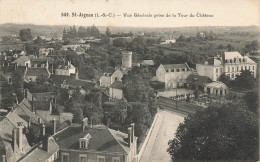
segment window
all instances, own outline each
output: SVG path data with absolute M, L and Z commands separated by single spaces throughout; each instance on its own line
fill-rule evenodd
M 239 67 L 237 67 L 237 71 L 239 71 Z
M 168 68 L 166 71 L 167 72 L 169 72 Z
M 62 153 L 62 162 L 69 162 L 69 154 L 67 153 Z
M 228 72 L 230 72 L 230 67 L 228 67 Z
M 120 162 L 120 158 L 118 157 L 112 157 L 112 162 Z
M 252 66 L 253 68 L 254 71 L 254 66 Z
M 87 155 L 83 154 L 80 154 L 79 157 L 79 162 L 87 162 Z
M 98 156 L 98 162 L 105 162 L 105 156 Z
M 249 66 L 249 70 L 251 70 L 251 66 Z
M 232 67 L 232 72 L 234 72 L 234 67 Z
M 12 83 L 12 78 L 9 78 L 8 80 L 9 84 Z
M 243 66 L 241 66 L 241 70 L 243 70 Z
M 232 78 L 234 78 L 234 73 L 232 73 Z
M 221 68 L 220 68 L 220 72 L 221 74 L 223 69 Z
M 81 141 L 81 148 L 86 148 L 86 144 L 85 141 Z
M 247 66 L 245 66 L 245 70 L 247 70 Z
M 174 69 L 170 70 L 173 72 L 174 72 Z
M 216 69 L 216 73 L 218 73 L 218 69 Z

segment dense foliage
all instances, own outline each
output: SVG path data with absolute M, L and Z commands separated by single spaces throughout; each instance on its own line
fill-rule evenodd
M 203 111 L 200 111 L 193 115 L 189 115 L 184 122 L 179 125 L 174 139 L 169 141 L 169 146 L 168 151 L 173 160 L 207 160 L 205 161 L 214 160 L 258 160 L 258 116 L 250 111 L 248 109 L 242 102 L 234 102 L 224 104 L 216 103 L 210 106 Z
M 31 29 L 29 28 L 25 28 L 27 29 L 21 29 L 19 34 L 21 41 L 27 41 L 32 40 L 33 37 L 32 36 Z

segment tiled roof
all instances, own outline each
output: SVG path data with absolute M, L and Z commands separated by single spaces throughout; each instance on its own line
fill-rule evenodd
M 55 97 L 56 99 L 57 95 L 55 92 L 43 92 L 41 93 L 31 93 L 36 100 L 37 101 L 47 101 L 45 100 L 49 101 L 52 97 Z M 46 96 L 46 100 L 45 98 Z
M 35 110 L 47 110 L 45 111 L 49 110 L 50 106 L 50 101 L 34 101 L 33 103 L 31 102 L 29 103 L 34 104 L 35 108 Z
M 110 67 L 106 67 L 108 68 L 104 69 L 104 73 L 108 73 L 112 75 L 116 70 L 114 69 L 116 68 Z
M 34 113 L 32 111 L 32 107 L 28 100 L 27 99 L 23 99 L 23 100 L 19 105 L 14 111 L 15 112 L 16 112 L 18 116 L 19 116 L 23 119 L 28 122 L 31 119 L 32 122 L 37 123 L 38 121 L 39 116 L 38 116 Z M 44 121 L 43 122 L 44 124 Z
M 47 161 L 53 154 L 59 150 L 59 146 L 58 145 L 53 138 L 54 137 L 50 137 L 49 140 L 49 144 L 48 142 L 49 147 L 49 151 L 47 153 L 47 151 L 43 149 L 42 145 L 38 144 L 38 147 L 34 148 L 26 157 L 21 160 L 24 161 L 32 162 L 41 161 Z
M 19 127 L 18 123 L 23 123 L 23 125 L 28 125 L 28 124 L 25 120 L 18 116 L 19 115 L 15 113 L 17 112 L 9 112 L 6 116 L 6 117 L 15 127 Z
M 169 70 L 179 68 L 187 68 L 189 71 L 189 67 L 186 63 L 184 64 L 169 64 L 163 65 L 163 66 L 165 70 Z
M 120 81 L 116 81 L 109 87 L 117 89 L 122 89 L 123 85 L 124 84 Z
M 115 131 L 104 126 L 99 125 L 97 126 L 93 126 L 93 128 L 85 128 L 84 132 L 83 130 L 82 132 L 80 125 L 73 124 L 68 128 L 54 137 L 56 140 L 61 149 L 74 149 L 79 150 L 79 139 L 83 137 L 88 134 L 90 134 L 91 138 L 87 150 L 92 151 L 108 152 L 113 153 L 115 152 L 128 153 L 129 149 L 128 145 L 127 147 L 127 142 L 124 141 L 124 139 L 127 139 L 127 134 L 120 132 Z
M 224 52 L 224 58 L 225 60 L 228 59 L 240 58 L 244 58 L 243 57 L 239 52 L 235 51 L 236 52 Z
M 143 60 L 141 64 L 143 65 L 150 66 L 154 65 L 154 61 L 152 60 Z
M 187 83 L 190 84 L 196 84 L 200 85 L 205 84 L 212 82 L 213 81 L 209 78 L 205 76 L 201 76 L 197 74 L 190 74 L 186 79 Z
M 47 69 L 45 68 L 28 68 L 26 75 L 29 76 L 38 76 L 43 75 L 48 76 L 49 74 Z
M 63 84 L 64 80 L 66 80 L 67 85 L 71 86 L 72 87 L 76 87 L 80 86 L 85 88 L 87 89 L 91 88 L 95 86 L 95 83 L 89 82 L 82 80 L 78 80 L 70 76 L 53 75 L 52 75 L 51 75 L 50 79 L 53 81 L 51 82 L 57 85 L 59 85 Z
M 14 63 L 19 62 L 26 62 L 30 60 L 29 57 L 25 56 L 21 56 L 17 58 L 14 62 Z
M 77 47 L 75 51 L 76 52 L 83 52 L 84 54 L 85 50 L 83 48 L 79 47 Z
M 208 84 L 206 84 L 206 87 L 210 87 L 219 88 L 226 88 L 227 87 L 224 83 L 219 81 L 216 81 Z

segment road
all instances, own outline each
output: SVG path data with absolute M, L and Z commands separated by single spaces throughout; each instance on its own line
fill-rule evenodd
M 162 118 L 156 123 L 152 132 L 150 138 L 142 156 L 140 160 L 140 162 L 167 162 L 171 161 L 171 158 L 167 151 L 168 145 L 168 141 L 173 138 L 179 124 L 179 123 L 183 122 L 185 115 L 176 112 L 165 110 L 164 111 L 160 111 L 158 112 L 159 114 Z

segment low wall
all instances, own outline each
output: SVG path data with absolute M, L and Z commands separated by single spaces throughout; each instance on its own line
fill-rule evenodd
M 149 130 L 143 143 L 140 150 L 139 151 L 137 157 L 138 160 L 136 161 L 139 161 L 141 157 L 148 142 L 150 137 L 155 124 L 156 123 L 159 116 L 159 114 L 157 113 L 154 118 L 153 122 Z

